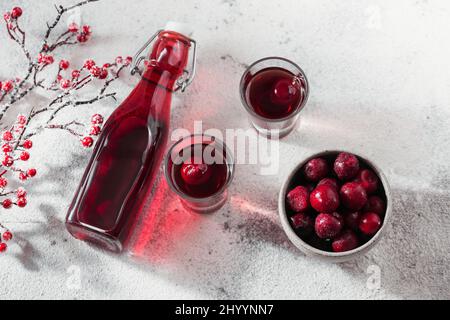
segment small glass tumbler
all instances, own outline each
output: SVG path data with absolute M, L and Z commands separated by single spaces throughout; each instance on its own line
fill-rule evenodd
M 185 207 L 193 211 L 201 213 L 207 213 L 215 211 L 222 207 L 228 198 L 228 187 L 232 180 L 234 172 L 234 159 L 232 153 L 222 141 L 215 137 L 203 134 L 195 134 L 183 138 L 172 145 L 167 154 L 165 160 L 165 175 L 171 189 L 179 196 L 182 203 Z
M 248 67 L 242 76 L 240 83 L 240 91 L 241 101 L 248 113 L 250 122 L 259 133 L 268 138 L 280 138 L 286 136 L 294 128 L 299 117 L 299 114 L 307 102 L 309 94 L 309 86 L 308 81 L 302 69 L 295 63 L 287 59 L 279 57 L 266 57 L 255 62 Z

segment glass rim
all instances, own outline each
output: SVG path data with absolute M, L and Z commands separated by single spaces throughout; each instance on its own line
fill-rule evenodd
M 197 203 L 202 202 L 206 202 L 211 199 L 225 192 L 232 181 L 234 176 L 235 163 L 233 154 L 226 144 L 220 139 L 214 136 L 202 133 L 192 134 L 181 138 L 177 141 L 172 144 L 168 150 L 164 160 L 164 174 L 167 182 L 172 191 L 173 191 L 184 200 Z M 228 172 L 228 176 L 226 181 L 222 187 L 210 196 L 201 198 L 196 198 L 188 195 L 179 190 L 175 185 L 171 178 L 168 168 L 168 166 L 173 149 L 185 140 L 192 139 L 199 136 L 211 138 L 215 142 L 220 143 L 226 153 L 226 163 L 229 168 L 227 171 Z
M 288 120 L 294 117 L 303 109 L 307 102 L 309 97 L 309 82 L 307 78 L 305 73 L 301 67 L 294 62 L 286 58 L 275 56 L 269 56 L 257 60 L 247 67 L 241 77 L 239 88 L 241 101 L 247 111 L 253 116 L 261 120 L 268 122 L 280 122 Z M 260 115 L 255 112 L 252 107 L 248 105 L 245 96 L 244 83 L 246 75 L 249 74 L 250 69 L 258 64 L 268 60 L 280 60 L 292 65 L 299 71 L 303 77 L 305 81 L 306 85 L 306 93 L 304 98 L 296 110 L 290 114 L 282 118 L 274 119 L 267 118 Z

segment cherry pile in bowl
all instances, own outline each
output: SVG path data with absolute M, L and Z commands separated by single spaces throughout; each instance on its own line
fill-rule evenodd
M 360 158 L 350 153 L 342 152 L 328 154 L 309 160 L 296 174 L 290 184 L 286 198 L 286 207 L 291 226 L 302 240 L 314 247 L 321 250 L 333 252 L 344 252 L 354 249 L 370 240 L 378 231 L 382 224 L 386 209 L 386 198 L 383 186 L 378 176 L 370 165 Z

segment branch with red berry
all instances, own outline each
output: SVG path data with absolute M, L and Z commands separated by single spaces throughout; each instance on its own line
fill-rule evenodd
M 0 162 L 0 204 L 2 208 L 7 209 L 13 206 L 25 207 L 27 203 L 27 192 L 23 187 L 9 188 L 9 180 L 16 178 L 22 183 L 38 174 L 36 169 L 26 167 L 25 163 L 30 157 L 30 150 L 33 146 L 32 138 L 44 130 L 61 130 L 77 138 L 84 147 L 91 147 L 94 142 L 94 138 L 100 134 L 103 118 L 100 114 L 93 114 L 88 125 L 74 120 L 66 123 L 57 123 L 56 116 L 68 107 L 76 108 L 108 98 L 115 98 L 115 92 L 109 91 L 111 84 L 120 77 L 122 71 L 131 64 L 131 57 L 117 57 L 115 61 L 99 65 L 91 59 L 87 59 L 80 68 L 71 68 L 71 63 L 66 59 L 60 59 L 53 74 L 51 69 L 57 59 L 55 55 L 58 48 L 86 43 L 92 35 L 91 26 L 72 23 L 57 36 L 53 36 L 65 13 L 76 8 L 98 0 L 86 0 L 68 7 L 56 6 L 57 14 L 53 22 L 47 24 L 47 28 L 42 42 L 35 55 L 27 48 L 26 33 L 21 27 L 20 18 L 24 12 L 18 7 L 13 8 L 10 12 L 6 12 L 3 17 L 6 24 L 6 30 L 11 40 L 18 45 L 27 61 L 27 68 L 24 77 L 0 81 L 0 125 L 3 130 L 0 136 L 1 141 Z M 15 122 L 11 124 L 3 123 L 5 114 L 13 111 L 15 105 L 36 89 L 44 92 L 48 98 L 48 104 L 41 106 L 33 106 L 27 114 L 19 114 Z M 7 248 L 6 242 L 12 239 L 12 232 L 0 223 L 0 252 L 4 252 Z M 89 85 L 98 86 L 98 91 L 94 94 L 89 94 L 84 91 Z

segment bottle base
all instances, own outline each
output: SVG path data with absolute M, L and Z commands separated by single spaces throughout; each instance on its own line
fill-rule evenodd
M 212 213 L 220 209 L 227 201 L 229 197 L 227 191 L 224 191 L 223 193 L 215 196 L 208 201 L 192 201 L 181 199 L 180 200 L 184 208 L 195 213 Z
M 66 228 L 73 237 L 80 240 L 88 242 L 100 248 L 116 253 L 120 253 L 123 249 L 123 245 L 120 240 L 114 238 L 109 235 L 100 232 L 89 228 L 85 226 L 75 223 L 66 221 Z
M 278 140 L 285 137 L 289 134 L 295 129 L 299 126 L 298 114 L 296 117 L 287 120 L 281 123 L 274 123 L 266 122 L 256 119 L 249 117 L 249 121 L 253 128 L 262 136 L 268 139 Z

